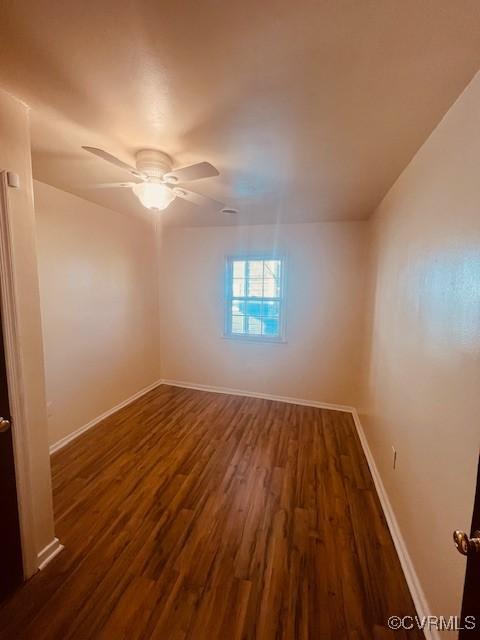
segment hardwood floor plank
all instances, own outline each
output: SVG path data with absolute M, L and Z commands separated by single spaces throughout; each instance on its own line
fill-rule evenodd
M 389 615 L 412 615 L 414 609 L 350 414 L 266 400 L 161 386 L 116 413 L 52 456 L 52 479 L 57 533 L 66 550 L 0 607 L 0 637 L 10 640 L 152 640 L 335 640 L 344 638 L 362 640 L 391 636 L 386 626 Z M 421 632 L 411 632 L 409 638 L 423 638 Z

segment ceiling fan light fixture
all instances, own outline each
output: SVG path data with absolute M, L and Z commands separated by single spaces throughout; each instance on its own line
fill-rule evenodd
M 105 150 L 94 147 L 82 146 L 84 150 L 105 161 L 128 172 L 144 182 L 138 183 L 106 183 L 98 185 L 99 188 L 127 187 L 131 189 L 144 207 L 151 210 L 165 210 L 177 196 L 184 199 L 193 204 L 202 207 L 219 211 L 225 205 L 209 197 L 180 187 L 179 182 L 187 182 L 214 177 L 220 175 L 218 170 L 208 162 L 204 161 L 172 170 L 172 158 L 162 151 L 154 149 L 140 149 L 135 155 L 135 167 L 117 158 Z M 231 211 L 224 211 L 224 213 L 234 213 Z
M 162 210 L 166 209 L 176 196 L 174 192 L 163 184 L 162 183 L 148 182 L 133 185 L 133 191 L 144 207 L 154 210 Z

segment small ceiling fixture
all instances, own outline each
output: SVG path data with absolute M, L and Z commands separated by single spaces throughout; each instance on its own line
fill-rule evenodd
M 239 213 L 239 210 L 234 208 L 225 207 L 221 209 L 221 213 L 225 215 L 235 215 Z
M 179 197 L 199 206 L 212 210 L 227 212 L 224 204 L 201 194 L 191 191 L 178 183 L 182 181 L 188 182 L 205 178 L 218 176 L 219 172 L 214 166 L 207 162 L 202 162 L 177 169 L 172 169 L 172 159 L 166 154 L 158 150 L 144 149 L 137 152 L 135 168 L 105 151 L 94 147 L 82 146 L 84 150 L 112 164 L 129 172 L 142 182 L 126 182 L 97 184 L 95 188 L 130 188 L 145 208 L 153 210 L 165 210 L 175 198 Z M 233 213 L 237 213 L 237 210 L 228 210 Z

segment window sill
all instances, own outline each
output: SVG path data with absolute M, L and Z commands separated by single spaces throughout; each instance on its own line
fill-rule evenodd
M 245 342 L 261 344 L 287 344 L 287 340 L 284 338 L 271 338 L 248 336 L 236 335 L 222 334 L 221 338 L 227 340 L 231 340 L 235 342 Z

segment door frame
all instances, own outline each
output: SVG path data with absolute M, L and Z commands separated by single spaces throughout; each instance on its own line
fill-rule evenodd
M 30 442 L 27 427 L 24 402 L 22 402 L 24 388 L 20 350 L 20 343 L 14 270 L 12 232 L 10 219 L 11 211 L 8 193 L 14 187 L 14 179 L 9 187 L 9 175 L 12 180 L 15 176 L 7 171 L 0 171 L 0 303 L 2 308 L 3 330 L 8 390 L 12 423 L 12 434 L 17 493 L 24 578 L 28 578 L 38 570 L 38 563 L 34 532 L 34 517 L 32 497 L 32 477 L 30 461 Z

